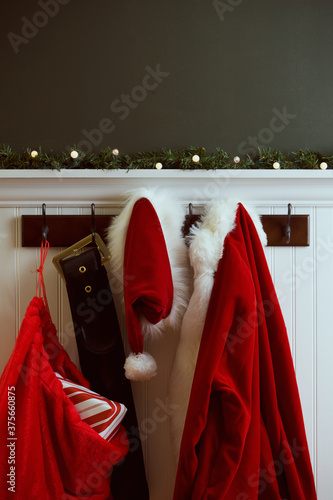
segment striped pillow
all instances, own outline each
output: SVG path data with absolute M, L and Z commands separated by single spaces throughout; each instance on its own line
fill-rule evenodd
M 125 406 L 107 399 L 94 392 L 63 377 L 59 373 L 55 372 L 56 375 L 61 382 L 65 393 L 74 405 L 82 420 L 88 424 L 103 438 L 110 441 L 117 432 L 122 421 L 127 411 Z

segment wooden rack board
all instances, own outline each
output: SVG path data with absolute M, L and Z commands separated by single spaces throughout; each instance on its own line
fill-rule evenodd
M 284 231 L 287 221 L 287 215 L 262 215 L 261 218 L 263 228 L 267 235 L 268 242 L 267 246 L 309 246 L 309 215 L 291 215 L 290 220 L 291 236 L 289 245 L 286 242 Z M 65 247 L 73 245 L 79 240 L 91 233 L 92 219 L 90 215 L 46 215 L 46 222 L 49 230 L 47 239 L 52 247 Z M 38 215 L 34 216 L 28 215 L 22 215 L 22 247 L 36 247 L 40 246 L 42 237 L 43 215 Z M 108 228 L 112 219 L 113 215 L 95 215 L 95 221 L 96 231 L 104 240 Z M 183 231 L 184 235 L 188 234 L 190 226 L 199 220 L 200 215 L 187 215 L 184 222 Z

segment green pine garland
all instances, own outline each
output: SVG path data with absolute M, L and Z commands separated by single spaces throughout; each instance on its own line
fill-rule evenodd
M 280 169 L 319 169 L 322 162 L 327 163 L 329 169 L 333 167 L 333 156 L 323 155 L 316 151 L 304 150 L 287 154 L 271 149 L 259 149 L 255 158 L 248 156 L 244 158 L 232 157 L 218 147 L 215 154 L 210 154 L 203 148 L 190 147 L 183 150 L 176 150 L 164 149 L 160 151 L 139 152 L 131 155 L 114 153 L 115 151 L 108 147 L 97 153 L 85 154 L 73 147 L 72 151 L 78 151 L 78 157 L 73 160 L 68 152 L 61 152 L 52 154 L 43 152 L 40 147 L 37 157 L 31 158 L 31 148 L 22 153 L 15 152 L 7 145 L 2 145 L 0 149 L 0 169 L 54 169 L 58 170 L 65 169 L 99 169 L 103 170 L 120 169 L 128 170 L 137 169 L 155 169 L 157 163 L 161 163 L 163 169 L 179 169 L 183 170 L 206 169 L 272 169 L 274 163 L 278 161 Z M 193 161 L 193 155 L 199 155 L 199 161 Z

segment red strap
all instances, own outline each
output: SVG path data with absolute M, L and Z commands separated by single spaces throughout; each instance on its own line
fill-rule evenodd
M 39 268 L 37 268 L 36 272 L 38 272 L 38 279 L 37 283 L 36 296 L 43 297 L 47 310 L 49 310 L 48 305 L 45 286 L 43 274 L 43 271 L 46 258 L 48 253 L 49 247 L 49 243 L 46 239 L 44 243 L 43 241 L 41 244 L 40 260 L 40 264 Z

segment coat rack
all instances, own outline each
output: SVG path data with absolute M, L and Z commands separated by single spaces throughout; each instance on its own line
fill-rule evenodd
M 37 216 L 25 215 L 22 216 L 22 247 L 38 247 L 45 236 L 46 235 L 51 247 L 69 247 L 89 234 L 97 232 L 103 238 L 105 238 L 107 230 L 114 215 L 95 215 L 95 205 L 91 204 L 91 215 L 47 215 L 45 203 L 42 207 L 43 215 L 35 215 Z M 309 246 L 309 215 L 291 215 L 292 206 L 289 202 L 288 207 L 288 211 L 286 215 L 260 215 L 264 231 L 267 235 L 267 246 Z M 193 206 L 190 202 L 189 207 L 189 214 L 185 216 L 183 231 L 184 237 L 188 234 L 190 227 L 200 219 L 200 215 L 193 215 Z

